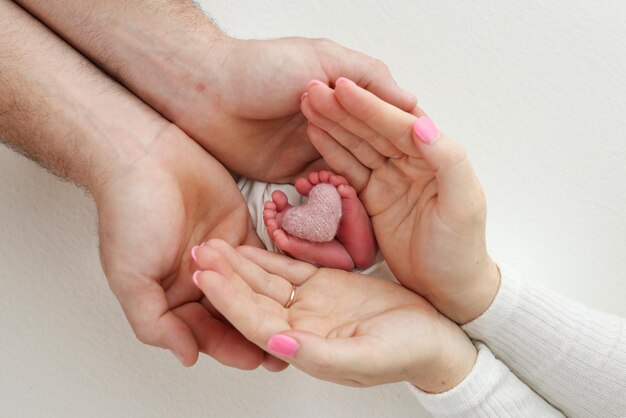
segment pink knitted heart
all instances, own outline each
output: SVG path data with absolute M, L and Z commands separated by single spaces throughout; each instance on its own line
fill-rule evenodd
M 310 192 L 308 197 L 308 201 L 302 205 L 288 209 L 284 213 L 281 224 L 283 229 L 290 235 L 310 241 L 315 242 L 327 242 L 332 240 L 336 235 L 340 223 L 342 211 L 341 198 L 335 187 L 326 183 L 322 183 L 313 187 Z

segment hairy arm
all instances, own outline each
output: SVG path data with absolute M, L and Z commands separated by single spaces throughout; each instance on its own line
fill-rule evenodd
M 7 0 L 0 0 L 0 136 L 6 144 L 35 160 L 56 174 L 83 186 L 94 196 L 99 216 L 100 256 L 104 272 L 138 338 L 144 343 L 169 349 L 186 365 L 194 364 L 201 350 L 227 365 L 242 368 L 256 368 L 264 359 L 263 351 L 246 340 L 229 325 L 212 316 L 208 306 L 190 280 L 193 266 L 190 251 L 193 246 L 212 237 L 222 237 L 236 244 L 256 242 L 246 205 L 231 176 L 222 166 L 179 129 L 107 76 L 16 4 Z M 275 370 L 285 366 L 270 359 L 263 364 Z
M 416 105 L 416 98 L 400 89 L 383 62 L 324 39 L 289 38 L 268 40 L 241 40 L 226 36 L 190 0 L 94 1 L 72 0 L 16 0 L 27 10 L 145 102 L 178 126 L 231 170 L 245 176 L 271 182 L 291 181 L 319 159 L 319 155 L 307 140 L 307 122 L 300 110 L 300 98 L 310 80 L 318 79 L 331 86 L 341 76 L 349 77 L 381 98 L 407 111 Z
M 159 122 L 155 114 L 138 100 L 120 100 L 120 96 L 128 94 L 123 88 L 105 77 L 92 65 L 19 7 L 9 1 L 0 1 L 0 137 L 5 143 L 29 157 L 59 176 L 71 180 L 93 192 L 99 181 L 118 164 L 127 163 L 140 156 L 150 140 L 156 137 L 165 126 L 164 121 Z
M 193 2 L 187 0 L 113 1 L 54 0 L 44 2 L 35 0 L 17 0 L 18 3 L 90 59 L 144 100 L 171 120 L 175 120 L 195 98 L 199 91 L 191 86 L 201 85 L 206 74 L 214 72 L 213 68 L 205 68 L 215 62 L 210 59 L 204 59 L 210 52 L 213 57 L 217 55 L 216 49 L 226 38 Z

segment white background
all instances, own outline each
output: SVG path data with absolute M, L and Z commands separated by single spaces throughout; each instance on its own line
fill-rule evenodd
M 252 1 L 202 1 L 205 10 L 232 36 L 265 38 L 296 35 L 329 38 L 385 60 L 401 85 L 417 94 L 423 107 L 443 130 L 467 146 L 487 193 L 489 204 L 488 244 L 494 257 L 521 270 L 529 281 L 537 282 L 600 310 L 626 315 L 626 136 L 626 3 L 615 1 L 414 1 Z M 421 409 L 402 384 L 358 391 L 320 382 L 292 370 L 276 375 L 263 371 L 245 372 L 228 369 L 205 357 L 192 369 L 183 369 L 168 352 L 141 345 L 134 337 L 106 283 L 98 261 L 95 206 L 86 195 L 70 184 L 63 183 L 25 159 L 2 147 L 0 157 L 0 417 L 29 416 L 72 417 L 251 417 L 416 417 Z

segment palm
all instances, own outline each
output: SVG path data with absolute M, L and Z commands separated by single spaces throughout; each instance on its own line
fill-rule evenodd
M 180 344 L 189 336 L 180 322 L 169 314 L 174 310 L 192 328 L 191 319 L 207 318 L 208 310 L 195 302 L 203 303 L 201 294 L 190 281 L 194 268 L 190 253 L 191 247 L 212 237 L 220 237 L 234 244 L 247 243 L 257 245 L 257 239 L 251 227 L 245 202 L 229 174 L 218 163 L 185 136 L 174 138 L 177 144 L 154 144 L 151 154 L 138 161 L 120 178 L 114 179 L 105 185 L 103 198 L 99 198 L 101 253 L 102 264 L 112 289 L 120 301 L 129 320 L 139 338 L 148 343 L 169 346 Z M 203 330 L 193 330 L 202 351 L 204 335 L 199 334 Z M 163 330 L 158 331 L 154 322 L 165 317 Z M 163 340 L 154 341 L 154 334 L 170 333 Z M 235 361 L 234 365 L 245 367 L 252 361 L 247 357 L 242 363 Z
M 404 380 L 411 376 L 419 376 L 440 353 L 439 346 L 448 321 L 421 297 L 397 284 L 385 280 L 332 269 L 323 269 L 279 255 L 243 246 L 238 252 L 222 241 L 211 241 L 202 251 L 200 267 L 215 272 L 198 283 L 214 305 L 248 338 L 260 346 L 265 346 L 272 335 L 287 330 L 313 336 L 320 341 L 337 342 L 353 358 L 363 358 L 370 362 L 367 373 L 359 366 L 339 377 L 328 374 L 319 363 L 312 369 L 304 364 L 293 364 L 308 373 L 324 379 L 350 385 L 362 386 Z M 287 310 L 283 307 L 293 282 L 298 287 L 294 303 Z
M 385 358 L 394 359 L 372 366 L 368 373 L 387 376 L 385 382 L 377 380 L 377 384 L 404 380 L 407 375 L 415 375 L 418 371 L 411 365 L 423 362 L 417 359 L 415 348 L 419 341 L 421 348 L 419 355 L 423 360 L 435 358 L 437 349 L 435 344 L 422 343 L 436 341 L 439 313 L 423 299 L 395 284 L 379 279 L 348 273 L 339 274 L 337 270 L 318 270 L 316 274 L 309 279 L 299 288 L 297 302 L 289 309 L 285 324 L 285 329 L 310 332 L 325 338 L 351 338 L 351 343 L 359 346 L 359 350 L 367 350 L 373 359 Z M 352 384 L 360 386 L 372 384 L 365 375 L 358 379 L 353 379 Z M 283 310 L 282 306 L 272 300 L 267 301 L 276 310 L 271 314 L 278 315 Z
M 447 138 L 440 138 L 436 144 L 427 149 L 420 147 L 413 137 L 412 127 L 421 111 L 418 107 L 410 113 L 402 111 L 346 80 L 338 84 L 334 91 L 324 86 L 310 86 L 308 99 L 303 102 L 302 109 L 312 123 L 308 130 L 312 141 L 332 168 L 349 179 L 357 190 L 370 216 L 378 243 L 392 271 L 403 284 L 424 296 L 440 310 L 456 320 L 463 321 L 475 314 L 467 294 L 484 292 L 476 283 L 487 283 L 490 288 L 494 286 L 494 266 L 486 251 L 484 226 L 486 214 L 484 197 L 464 149 Z M 464 311 L 462 315 L 456 315 L 457 307 L 450 307 L 449 300 L 460 301 Z
M 431 279 L 441 281 L 446 279 L 445 267 L 450 265 L 454 247 L 463 247 L 458 242 L 458 235 L 452 225 L 447 224 L 438 206 L 437 195 L 437 186 L 433 171 L 419 158 L 404 156 L 398 159 L 389 159 L 382 166 L 373 170 L 368 182 L 360 192 L 360 196 L 371 217 L 376 237 L 387 262 L 394 273 L 403 283 L 422 294 L 427 295 Z M 449 251 L 437 251 L 446 247 Z

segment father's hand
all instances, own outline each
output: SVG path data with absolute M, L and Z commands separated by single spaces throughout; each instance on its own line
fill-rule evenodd
M 235 245 L 243 243 L 260 245 L 252 226 L 246 205 L 231 176 L 224 167 L 175 127 L 170 125 L 151 145 L 148 154 L 136 160 L 125 170 L 117 171 L 93 190 L 100 217 L 100 248 L 102 264 L 110 284 L 139 340 L 147 344 L 170 349 L 184 365 L 193 365 L 201 351 L 227 365 L 244 369 L 259 367 L 264 357 L 264 352 L 248 341 L 218 314 L 192 283 L 191 277 L 195 269 L 190 250 L 196 245 L 213 237 L 220 237 Z
M 306 138 L 306 121 L 300 111 L 300 97 L 311 79 L 318 79 L 331 85 L 341 76 L 348 77 L 386 101 L 408 111 L 416 105 L 416 99 L 399 88 L 382 62 L 329 41 L 298 38 L 263 41 L 242 41 L 225 36 L 191 1 L 149 0 L 130 2 L 86 2 L 79 0 L 18 0 L 20 4 L 154 108 L 185 131 L 231 170 L 246 176 L 272 182 L 288 181 L 320 157 Z
M 195 361 L 200 350 L 226 364 L 245 369 L 257 367 L 263 361 L 267 367 L 276 370 L 286 365 L 265 355 L 262 350 L 252 345 L 219 316 L 190 281 L 193 271 L 190 248 L 211 237 L 220 237 L 234 244 L 258 244 L 241 194 L 227 171 L 190 138 L 120 86 L 113 82 L 31 16 L 12 2 L 0 2 L 0 74 L 0 138 L 58 175 L 82 185 L 95 197 L 100 217 L 101 259 L 109 281 L 139 339 L 147 343 L 171 349 L 188 366 Z
M 263 41 L 253 40 L 249 41 L 224 38 L 220 47 L 223 51 L 220 66 L 213 71 L 205 95 L 188 107 L 186 112 L 175 118 L 175 122 L 184 129 L 229 168 L 244 175 L 268 181 L 286 181 L 298 175 L 320 157 L 310 143 L 306 132 L 307 122 L 300 109 L 300 99 L 311 79 L 318 79 L 332 86 L 339 77 L 351 74 L 356 82 L 393 104 L 408 110 L 415 106 L 415 98 L 399 89 L 386 66 L 380 61 L 343 47 L 329 40 L 319 39 L 291 38 Z

